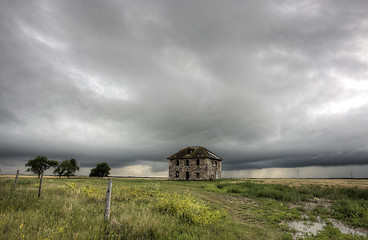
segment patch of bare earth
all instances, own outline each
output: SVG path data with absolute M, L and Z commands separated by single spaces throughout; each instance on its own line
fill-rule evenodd
M 301 207 L 305 209 L 306 210 L 311 210 L 321 205 L 325 208 L 328 209 L 330 209 L 332 202 L 332 200 L 324 199 L 314 199 L 305 203 L 297 204 L 290 204 L 290 208 Z

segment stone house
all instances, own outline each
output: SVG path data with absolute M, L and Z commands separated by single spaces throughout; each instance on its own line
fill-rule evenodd
M 217 179 L 221 178 L 222 172 L 222 159 L 218 156 L 212 152 L 205 148 L 201 146 L 195 146 L 182 149 L 176 153 L 167 158 L 169 161 L 169 180 L 204 180 Z

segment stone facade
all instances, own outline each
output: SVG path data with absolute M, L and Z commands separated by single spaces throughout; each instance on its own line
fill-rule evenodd
M 189 147 L 181 150 L 177 153 L 169 157 L 169 180 L 203 180 L 218 179 L 222 177 L 222 159 L 216 155 L 205 148 L 197 146 L 199 147 Z

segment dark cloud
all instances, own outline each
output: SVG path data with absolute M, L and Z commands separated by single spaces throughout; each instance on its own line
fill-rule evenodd
M 38 0 L 30 1 L 7 1 L 0 2 L 0 163 L 9 165 L 9 161 L 18 162 L 41 154 L 60 160 L 75 157 L 87 168 L 106 160 L 114 167 L 144 165 L 157 172 L 165 170 L 166 157 L 188 145 L 204 145 L 224 158 L 224 170 L 254 169 L 277 167 L 331 166 L 368 164 L 368 131 L 365 126 L 368 114 L 367 52 L 368 4 L 363 1 L 249 1 L 241 3 L 233 1 L 166 1 L 151 2 L 143 1 L 71 1 L 51 2 Z

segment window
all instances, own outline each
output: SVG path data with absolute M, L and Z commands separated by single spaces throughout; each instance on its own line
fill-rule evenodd
M 218 165 L 216 160 L 215 162 L 215 166 L 217 169 L 217 165 Z
M 176 173 L 175 177 L 178 178 L 179 178 L 179 171 L 176 171 Z
M 176 160 L 176 166 L 179 166 L 179 160 Z
M 196 165 L 200 165 L 200 160 L 198 158 L 196 161 Z
M 191 154 L 193 150 L 194 149 L 188 149 L 187 152 L 189 154 Z
M 199 172 L 196 173 L 196 178 L 198 179 L 200 176 Z
M 186 160 L 186 166 L 189 166 L 189 160 Z

